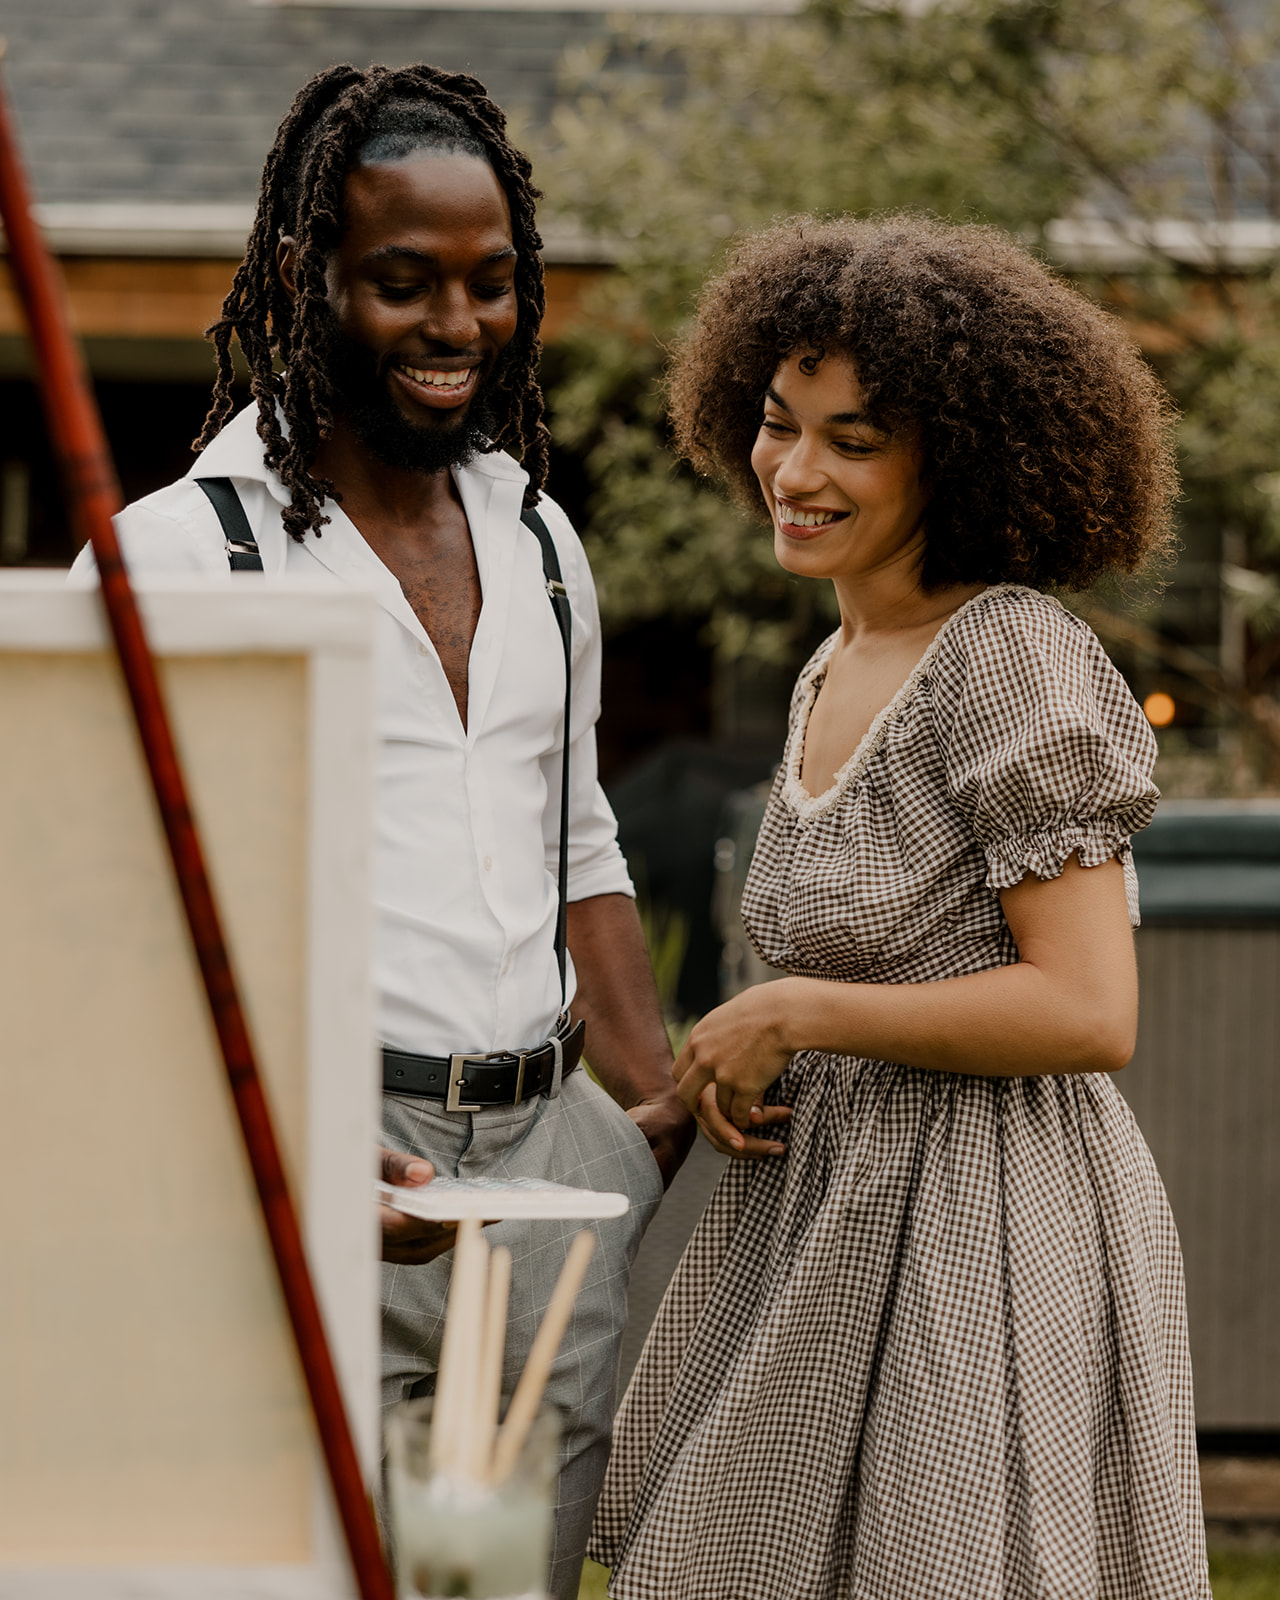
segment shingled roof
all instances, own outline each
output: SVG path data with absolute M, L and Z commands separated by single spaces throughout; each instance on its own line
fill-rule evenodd
M 297 87 L 316 70 L 337 62 L 402 64 L 419 59 L 479 76 L 499 103 L 544 118 L 554 97 L 556 68 L 564 50 L 601 32 L 604 14 L 589 11 L 380 9 L 364 5 L 273 5 L 244 0 L 4 0 L 2 30 L 8 45 L 4 71 L 19 119 L 26 157 L 39 201 L 55 204 L 253 202 L 264 155 Z
M 64 253 L 237 255 L 251 216 L 263 157 L 297 87 L 316 70 L 339 61 L 401 63 L 423 59 L 479 75 L 499 103 L 543 121 L 557 97 L 557 70 L 567 48 L 597 38 L 608 26 L 607 11 L 585 9 L 593 0 L 528 1 L 499 10 L 502 0 L 456 0 L 429 10 L 410 0 L 5 0 L 6 75 L 19 117 L 25 153 L 54 246 Z M 1244 160 L 1234 217 L 1220 223 L 1198 158 L 1173 149 L 1165 157 L 1170 176 L 1185 178 L 1184 219 L 1167 223 L 1161 240 L 1113 215 L 1063 220 L 1052 234 L 1050 247 L 1063 264 L 1123 268 L 1143 258 L 1152 244 L 1189 262 L 1226 258 L 1249 268 L 1272 258 L 1280 243 L 1280 223 L 1267 182 Z M 629 0 L 639 10 L 790 10 L 801 0 Z M 547 258 L 568 263 L 601 259 L 601 244 L 554 233 Z M 1243 112 L 1262 138 L 1270 108 L 1259 102 Z M 1244 15 L 1271 0 L 1227 0 Z M 1280 62 L 1261 68 L 1273 82 L 1280 78 Z

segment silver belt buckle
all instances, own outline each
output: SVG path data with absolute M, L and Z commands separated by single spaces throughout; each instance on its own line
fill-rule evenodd
M 445 1104 L 446 1112 L 453 1112 L 471 1108 L 462 1106 L 461 1093 L 463 1086 L 463 1073 L 467 1064 L 484 1062 L 493 1058 L 494 1054 L 504 1054 L 504 1052 L 490 1053 L 452 1053 L 449 1058 L 449 1073 Z

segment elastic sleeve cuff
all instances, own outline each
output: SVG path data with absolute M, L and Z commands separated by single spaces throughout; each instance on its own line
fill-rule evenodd
M 996 890 L 1014 887 L 1030 872 L 1042 880 L 1057 879 L 1070 855 L 1076 854 L 1082 867 L 1095 867 L 1114 857 L 1126 865 L 1131 855 L 1130 837 L 1119 828 L 1091 823 L 1068 823 L 1059 827 L 988 842 L 983 846 L 988 866 L 987 884 Z

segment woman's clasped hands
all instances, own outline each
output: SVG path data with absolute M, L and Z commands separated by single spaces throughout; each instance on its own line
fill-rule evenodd
M 694 1027 L 672 1069 L 680 1097 L 716 1151 L 744 1160 L 785 1154 L 786 1146 L 769 1136 L 767 1129 L 790 1120 L 790 1107 L 763 1104 L 763 1094 L 782 1075 L 795 1049 L 787 1043 L 784 1021 L 785 1003 L 789 996 L 789 979 L 780 979 L 749 988 L 707 1014 Z

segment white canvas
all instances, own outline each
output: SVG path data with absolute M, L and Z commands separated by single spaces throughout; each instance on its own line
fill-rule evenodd
M 95 593 L 65 589 L 61 574 L 0 576 L 0 1597 L 320 1597 L 352 1594 L 292 1343 L 143 764 Z M 371 1482 L 377 1459 L 377 1238 L 370 1186 L 379 1097 L 368 981 L 372 600 L 343 590 L 249 579 L 214 588 L 169 580 L 145 585 L 144 604 L 247 1009 L 303 1218 L 308 1247 L 363 1462 Z

